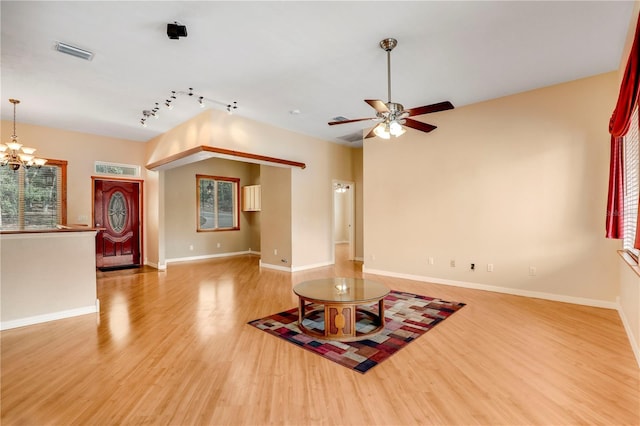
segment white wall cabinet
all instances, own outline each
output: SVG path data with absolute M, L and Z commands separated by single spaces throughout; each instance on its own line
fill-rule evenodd
M 243 198 L 243 204 L 242 211 L 261 211 L 261 185 L 249 185 L 242 188 Z

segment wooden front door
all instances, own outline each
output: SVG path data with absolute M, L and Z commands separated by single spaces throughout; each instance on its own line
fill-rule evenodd
M 104 229 L 96 234 L 96 267 L 101 268 L 140 266 L 140 231 L 141 227 L 140 210 L 140 182 L 96 179 L 94 183 L 94 226 Z

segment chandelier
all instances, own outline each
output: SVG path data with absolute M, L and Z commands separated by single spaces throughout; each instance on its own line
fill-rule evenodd
M 20 101 L 16 99 L 8 99 L 13 105 L 13 132 L 11 136 L 11 142 L 4 144 L 0 144 L 0 166 L 8 165 L 12 170 L 16 171 L 21 167 L 28 168 L 34 165 L 39 168 L 47 162 L 47 159 L 37 158 L 33 155 L 36 149 L 22 146 L 18 141 L 18 138 L 16 134 L 16 105 L 20 103 Z

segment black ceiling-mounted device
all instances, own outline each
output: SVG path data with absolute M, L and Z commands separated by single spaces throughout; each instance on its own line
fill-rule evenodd
M 175 23 L 171 23 L 167 24 L 167 35 L 169 39 L 173 39 L 177 40 L 181 37 L 187 37 L 187 31 L 186 26 L 182 25 L 181 25 L 177 22 L 173 22 Z

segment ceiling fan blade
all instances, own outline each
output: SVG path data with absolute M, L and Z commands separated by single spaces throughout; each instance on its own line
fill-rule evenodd
M 448 101 L 443 102 L 437 103 L 425 106 L 418 107 L 409 109 L 404 111 L 409 113 L 409 116 L 415 116 L 452 109 L 455 107 Z
M 408 118 L 405 121 L 404 125 L 411 128 L 425 132 L 429 132 L 437 128 L 436 126 Z
M 378 112 L 382 113 L 389 112 L 389 110 L 385 103 L 380 100 L 365 100 L 365 102 L 369 104 L 372 107 Z
M 369 138 L 376 136 L 374 132 L 375 127 L 371 129 L 367 134 L 367 135 L 364 136 L 364 139 Z
M 346 120 L 336 121 L 328 122 L 328 125 L 333 125 L 350 123 L 362 121 L 373 120 L 376 118 L 358 118 L 360 119 L 356 119 Z

